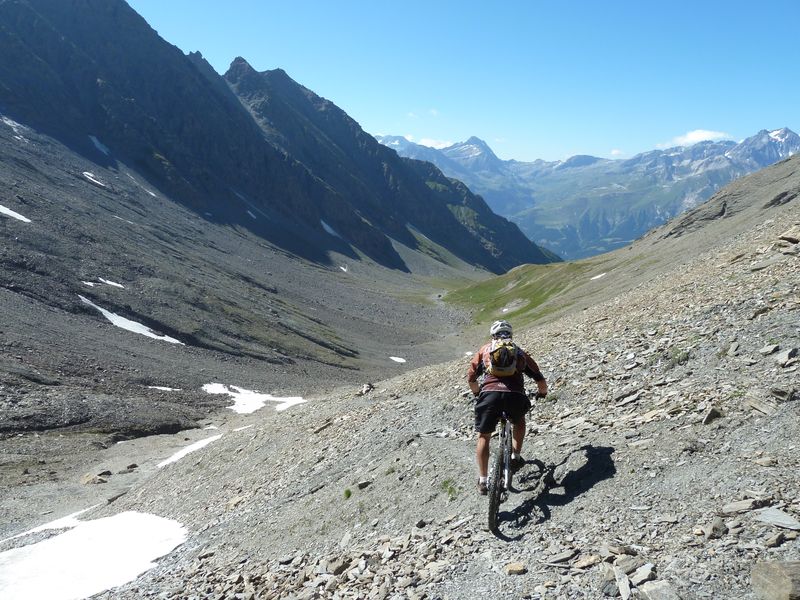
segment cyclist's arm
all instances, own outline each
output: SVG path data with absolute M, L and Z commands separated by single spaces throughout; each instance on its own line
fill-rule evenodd
M 478 380 L 483 371 L 483 362 L 480 350 L 472 357 L 467 374 L 467 379 L 469 387 L 473 394 L 477 396 L 480 390 L 480 386 Z
M 525 354 L 525 366 L 524 373 L 530 377 L 533 378 L 537 385 L 538 389 L 538 394 L 543 397 L 547 395 L 548 391 L 548 388 L 546 380 L 544 376 L 541 372 L 537 363 L 526 351 Z

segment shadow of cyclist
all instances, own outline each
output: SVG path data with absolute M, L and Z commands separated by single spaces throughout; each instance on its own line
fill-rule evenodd
M 566 505 L 601 481 L 614 477 L 616 470 L 612 456 L 615 449 L 611 447 L 586 445 L 567 454 L 560 463 L 553 465 L 545 465 L 539 461 L 531 461 L 521 471 L 517 483 L 516 492 L 533 494 L 512 510 L 501 512 L 498 516 L 498 522 L 505 522 L 520 533 L 514 536 L 505 535 L 498 530 L 495 534 L 501 539 L 508 541 L 515 541 L 524 537 L 525 532 L 521 530 L 531 523 L 539 524 L 551 518 L 551 507 Z M 557 482 L 554 477 L 555 470 L 564 465 L 574 454 L 583 451 L 585 462 L 579 467 L 568 472 Z M 555 493 L 555 489 L 562 489 L 564 493 Z

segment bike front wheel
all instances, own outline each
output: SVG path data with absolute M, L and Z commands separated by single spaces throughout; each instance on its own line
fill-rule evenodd
M 506 445 L 510 448 L 510 444 L 506 444 L 506 437 L 504 429 L 498 448 L 495 453 L 493 470 L 489 479 L 489 484 L 488 488 L 489 500 L 488 525 L 491 531 L 495 531 L 497 527 L 497 522 L 499 510 L 505 486 L 506 474 L 509 470 L 509 466 L 510 454 L 506 460 Z

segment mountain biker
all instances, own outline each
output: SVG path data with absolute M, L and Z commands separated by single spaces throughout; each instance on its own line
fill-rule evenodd
M 512 327 L 506 320 L 497 320 L 490 327 L 491 340 L 479 349 L 470 362 L 467 374 L 467 379 L 470 389 L 477 400 L 475 406 L 475 428 L 478 433 L 476 456 L 479 474 L 478 491 L 481 495 L 487 495 L 487 481 L 490 439 L 497 425 L 502 409 L 508 413 L 513 423 L 513 452 L 511 465 L 513 470 L 517 470 L 526 463 L 521 455 L 521 451 L 526 428 L 525 415 L 531 407 L 530 401 L 525 393 L 523 374 L 533 378 L 538 387 L 538 396 L 543 397 L 547 396 L 548 389 L 546 381 L 534 359 L 524 350 L 515 345 L 516 351 L 516 368 L 513 374 L 505 376 L 496 376 L 491 373 L 492 367 L 490 353 L 500 340 L 512 340 Z

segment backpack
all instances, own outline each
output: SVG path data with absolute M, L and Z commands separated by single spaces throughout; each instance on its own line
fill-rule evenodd
M 517 373 L 517 366 L 519 351 L 518 346 L 510 339 L 501 339 L 492 340 L 485 365 L 487 374 L 497 377 L 507 377 Z

